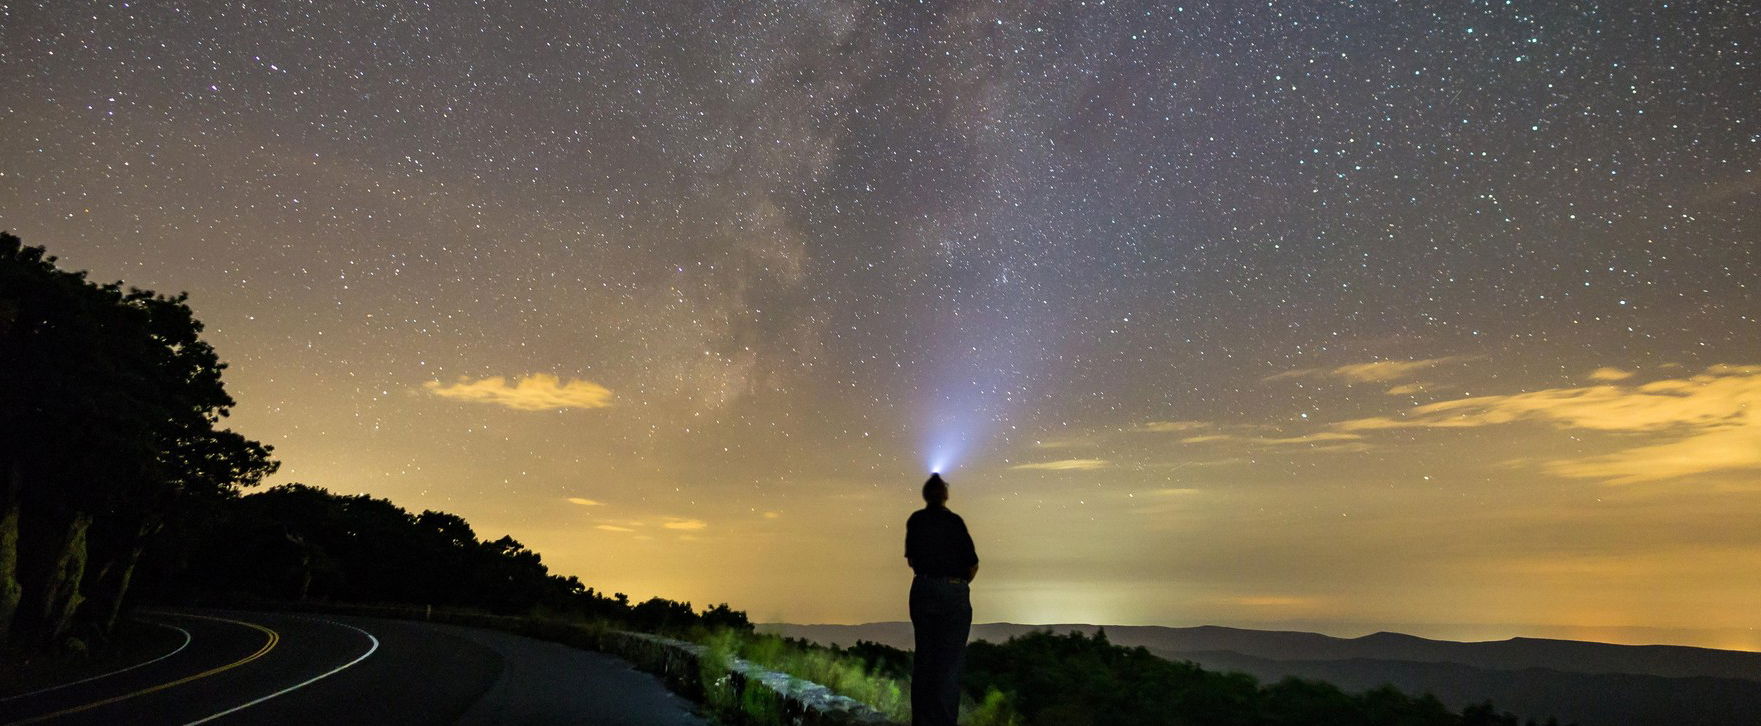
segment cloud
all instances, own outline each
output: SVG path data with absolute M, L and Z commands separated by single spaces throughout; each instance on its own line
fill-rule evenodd
M 665 528 L 676 530 L 701 530 L 708 526 L 706 522 L 696 519 L 669 518 L 662 526 Z
M 604 502 L 578 497 L 570 497 L 565 500 L 571 503 L 583 506 L 602 506 Z
M 1650 434 L 1667 439 L 1600 456 L 1557 460 L 1545 464 L 1548 470 L 1567 477 L 1603 479 L 1615 484 L 1662 480 L 1715 471 L 1761 469 L 1761 366 L 1714 365 L 1702 373 L 1686 378 L 1660 380 L 1636 386 L 1609 384 L 1543 390 L 1518 394 L 1463 398 L 1418 406 L 1397 417 L 1371 417 L 1338 422 L 1333 428 L 1345 432 L 1411 428 L 1472 428 L 1526 421 L 1541 422 L 1568 429 Z
M 1173 432 L 1181 432 L 1211 428 L 1213 424 L 1202 421 L 1157 421 L 1144 424 L 1132 430 L 1140 432 L 1158 432 L 1162 433 Z
M 600 408 L 612 406 L 612 392 L 603 386 L 584 380 L 563 381 L 550 374 L 532 374 L 511 384 L 502 376 L 493 376 L 474 381 L 461 377 L 458 382 L 448 385 L 433 381 L 425 382 L 422 387 L 435 395 L 447 398 L 495 404 L 518 410 L 533 411 L 572 408 Z
M 779 512 L 773 511 L 767 511 L 762 513 L 762 516 L 767 519 L 776 519 L 782 516 Z
M 608 531 L 625 533 L 634 532 L 635 530 L 631 528 L 621 526 L 606 524 L 595 525 L 597 529 Z
M 1242 438 L 1231 434 L 1207 434 L 1203 435 L 1193 436 L 1180 439 L 1181 443 L 1193 444 L 1236 440 Z
M 1093 436 L 1074 436 L 1062 438 L 1037 440 L 1032 443 L 1035 448 L 1046 449 L 1052 449 L 1073 448 L 1096 445 L 1098 439 Z
M 1231 434 L 1210 434 L 1181 438 L 1181 443 L 1191 444 L 1210 443 L 1228 443 L 1262 447 L 1307 446 L 1307 451 L 1324 452 L 1357 452 L 1369 450 L 1370 445 L 1361 441 L 1363 434 L 1340 431 L 1323 431 L 1303 435 L 1283 437 L 1269 436 L 1247 436 Z
M 1296 445 L 1326 442 L 1348 441 L 1361 439 L 1362 435 L 1340 432 L 1318 432 L 1310 434 L 1288 437 L 1256 437 L 1249 440 L 1253 442 L 1270 445 Z
M 1250 463 L 1250 459 L 1238 456 L 1216 459 L 1188 461 L 1179 462 L 1173 466 L 1177 469 L 1192 466 L 1217 467 L 1226 466 L 1230 466 L 1239 464 Z
M 1359 453 L 1369 451 L 1373 448 L 1370 444 L 1363 442 L 1352 442 L 1337 444 L 1312 446 L 1304 451 L 1319 453 Z
M 1554 473 L 1569 477 L 1603 479 L 1615 484 L 1623 484 L 1662 480 L 1711 471 L 1761 469 L 1761 425 L 1752 420 L 1747 425 L 1704 431 L 1673 442 L 1632 448 L 1604 456 L 1551 462 L 1547 468 Z
M 1111 462 L 1103 459 L 1086 458 L 1088 459 L 1066 459 L 1046 462 L 1022 464 L 1016 465 L 1010 468 L 1018 470 L 1050 470 L 1054 471 L 1073 470 L 1092 470 L 1112 467 Z
M 1343 365 L 1332 368 L 1309 368 L 1292 370 L 1265 377 L 1263 381 L 1270 381 L 1308 377 L 1335 377 L 1360 382 L 1388 382 L 1408 377 L 1417 372 L 1441 365 L 1475 360 L 1479 356 L 1446 356 L 1435 358 L 1404 361 L 1388 360 Z
M 1617 381 L 1624 380 L 1633 376 L 1635 372 L 1627 371 L 1613 367 L 1600 367 L 1588 374 L 1589 378 L 1596 381 Z
M 1303 446 L 1302 452 L 1362 452 L 1371 448 L 1361 434 L 1337 431 L 1325 431 L 1295 436 L 1277 436 L 1279 429 L 1277 425 L 1244 423 L 1223 424 L 1201 421 L 1160 421 L 1141 425 L 1130 430 L 1144 432 L 1190 433 L 1178 440 L 1184 444 L 1233 444 L 1245 447 Z M 1246 462 L 1246 458 L 1229 458 L 1215 461 L 1183 462 L 1178 466 L 1203 465 L 1222 465 Z
M 1414 382 L 1390 387 L 1386 392 L 1389 395 L 1407 395 L 1424 392 L 1429 384 L 1421 382 Z

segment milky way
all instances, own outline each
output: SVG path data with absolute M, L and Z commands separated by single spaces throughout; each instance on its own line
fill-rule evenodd
M 761 619 L 856 621 L 904 616 L 900 530 L 933 449 L 965 441 L 950 479 L 986 562 L 977 618 L 1022 621 L 1400 623 L 1508 634 L 1569 626 L 1725 629 L 1635 636 L 1761 648 L 1747 615 L 1761 606 L 1761 585 L 1729 576 L 1761 565 L 1761 479 L 1761 205 L 1761 12 L 1750 2 L 1247 3 L 142 3 L 29 2 L 0 5 L 0 225 L 103 279 L 189 292 L 229 370 L 239 430 L 275 445 L 289 480 L 465 514 L 485 534 L 515 536 L 600 588 L 743 605 Z

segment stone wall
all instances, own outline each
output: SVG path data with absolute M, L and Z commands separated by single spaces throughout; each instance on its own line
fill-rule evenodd
M 739 658 L 727 658 L 721 664 L 711 660 L 713 656 L 706 646 L 642 633 L 609 630 L 601 639 L 601 651 L 623 658 L 642 670 L 658 675 L 676 692 L 710 706 L 720 716 L 758 723 L 777 723 L 795 726 L 887 726 L 894 723 L 869 707 L 818 684 L 764 668 Z

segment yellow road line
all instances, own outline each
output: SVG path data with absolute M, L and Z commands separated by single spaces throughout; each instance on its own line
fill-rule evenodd
M 210 669 L 199 673 L 125 694 L 22 720 L 11 722 L 3 726 L 15 726 L 39 722 L 88 710 L 143 695 L 163 690 L 217 674 L 249 663 L 260 658 L 274 648 L 280 640 L 280 636 L 276 631 L 253 623 L 217 617 L 180 613 L 176 616 L 224 622 L 248 627 L 267 634 L 266 642 L 255 652 L 237 661 Z

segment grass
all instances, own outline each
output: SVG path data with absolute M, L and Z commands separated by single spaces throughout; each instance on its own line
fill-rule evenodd
M 776 723 L 781 714 L 773 698 L 736 698 L 728 668 L 729 658 L 737 657 L 767 669 L 784 673 L 825 687 L 868 706 L 894 722 L 911 722 L 910 679 L 891 676 L 859 657 L 833 649 L 775 635 L 724 630 L 700 634 L 695 640 L 709 648 L 709 657 L 704 660 L 704 690 L 714 707 L 738 711 L 755 723 Z M 970 726 L 1018 726 L 1022 722 L 1006 695 L 991 689 L 980 702 L 963 702 L 961 722 Z M 758 691 L 771 696 L 768 689 L 748 688 L 743 690 L 748 697 Z
M 747 633 L 731 630 L 721 630 L 703 635 L 698 641 L 708 647 L 710 657 L 706 659 L 706 670 L 713 668 L 721 672 L 706 674 L 706 693 L 722 687 L 729 659 L 737 657 L 763 667 L 825 686 L 834 692 L 865 704 L 895 721 L 908 722 L 910 718 L 909 683 L 872 672 L 858 659 L 840 655 L 828 649 L 803 646 L 773 635 Z M 742 709 L 762 724 L 767 713 L 752 713 L 746 703 Z M 749 688 L 748 693 L 767 689 Z

